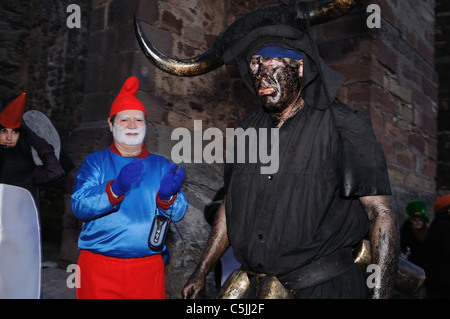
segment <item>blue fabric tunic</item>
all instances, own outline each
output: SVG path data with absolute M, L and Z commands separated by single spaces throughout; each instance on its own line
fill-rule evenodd
M 156 194 L 159 188 L 161 180 L 171 163 L 162 156 L 151 154 L 142 159 L 144 166 L 143 173 L 139 182 L 132 185 L 130 191 L 126 193 L 123 200 L 113 207 L 110 202 L 106 190 L 108 182 L 116 178 L 123 167 L 134 159 L 121 156 L 107 148 L 88 155 L 82 164 L 77 174 L 71 199 L 73 212 L 76 217 L 84 222 L 79 239 L 79 249 L 86 249 L 92 252 L 108 256 L 122 258 L 138 258 L 157 254 L 148 247 L 148 237 L 156 210 L 161 214 L 168 216 L 172 213 L 172 220 L 176 222 L 183 218 L 188 204 L 187 200 L 180 189 L 176 199 L 166 212 L 156 205 Z

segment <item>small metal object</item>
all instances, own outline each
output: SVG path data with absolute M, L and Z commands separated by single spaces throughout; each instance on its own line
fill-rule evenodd
M 412 263 L 403 257 L 399 256 L 398 261 L 398 269 L 394 279 L 394 287 L 400 291 L 411 294 L 416 295 L 420 289 L 423 285 L 426 277 L 424 270 L 420 267 Z M 371 251 L 370 242 L 367 240 L 363 240 L 360 246 L 357 251 L 356 257 L 354 259 L 356 264 L 360 266 L 364 274 L 368 275 L 367 271 L 367 267 L 371 264 Z

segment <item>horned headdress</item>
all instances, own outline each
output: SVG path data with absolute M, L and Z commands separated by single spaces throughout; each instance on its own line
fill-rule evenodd
M 204 53 L 195 57 L 188 59 L 177 59 L 166 56 L 157 50 L 148 39 L 143 31 L 142 27 L 138 18 L 135 19 L 136 35 L 141 48 L 148 59 L 158 68 L 168 73 L 179 76 L 195 76 L 207 73 L 221 66 L 225 63 L 224 59 L 228 50 L 232 49 L 233 45 L 241 40 L 249 33 L 262 27 L 282 25 L 290 25 L 294 27 L 301 27 L 304 20 L 309 19 L 310 25 L 320 24 L 338 17 L 351 10 L 356 3 L 356 0 L 318 0 L 316 1 L 295 3 L 288 5 L 283 2 L 280 6 L 272 6 L 259 9 L 249 13 L 235 21 L 216 41 L 213 47 Z
M 276 45 L 304 52 L 304 72 L 305 76 L 302 83 L 303 98 L 319 109 L 327 108 L 334 98 L 345 80 L 343 76 L 329 69 L 317 54 L 309 32 L 309 26 L 323 23 L 334 19 L 350 11 L 355 5 L 358 0 L 319 0 L 307 2 L 298 2 L 284 0 L 277 6 L 271 6 L 255 10 L 238 19 L 228 27 L 226 31 L 218 36 L 212 48 L 204 53 L 190 59 L 178 59 L 167 56 L 157 50 L 146 36 L 140 23 L 139 18 L 135 15 L 135 31 L 138 42 L 147 59 L 158 68 L 169 74 L 186 77 L 205 74 L 225 64 L 238 66 L 244 83 L 253 92 L 253 87 L 248 69 L 248 62 L 252 54 L 264 45 Z

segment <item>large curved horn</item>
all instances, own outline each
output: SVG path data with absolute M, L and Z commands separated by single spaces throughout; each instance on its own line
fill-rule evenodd
M 320 24 L 337 18 L 343 15 L 351 10 L 356 4 L 358 0 L 319 0 L 311 2 L 303 2 L 306 8 L 305 12 L 308 12 L 311 25 Z
M 344 14 L 352 9 L 358 0 L 315 0 L 315 1 L 295 3 L 295 6 L 276 6 L 268 7 L 256 10 L 238 19 L 224 32 L 222 40 L 210 50 L 196 57 L 189 59 L 177 59 L 166 56 L 157 50 L 148 39 L 143 31 L 141 24 L 137 15 L 135 15 L 135 31 L 138 42 L 142 50 L 151 63 L 163 71 L 173 75 L 182 76 L 195 76 L 207 73 L 223 65 L 222 55 L 230 45 L 238 41 L 254 28 L 272 24 L 280 24 L 284 19 L 287 9 L 294 17 L 294 19 L 303 20 L 308 17 L 311 25 L 319 24 L 336 18 Z
M 143 31 L 143 28 L 136 13 L 135 18 L 135 31 L 138 42 L 142 50 L 150 62 L 163 71 L 170 74 L 180 76 L 194 76 L 207 73 L 221 66 L 223 63 L 217 55 L 215 50 L 211 49 L 204 53 L 196 57 L 189 59 L 177 59 L 171 58 L 159 52 L 148 39 Z

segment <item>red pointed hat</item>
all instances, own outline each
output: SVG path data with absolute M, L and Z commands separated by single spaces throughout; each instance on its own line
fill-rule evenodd
M 3 109 L 0 113 L 0 124 L 7 128 L 14 129 L 20 127 L 22 123 L 22 117 L 25 109 L 26 99 L 26 93 L 22 93 Z
M 136 96 L 139 86 L 139 80 L 135 77 L 131 75 L 125 82 L 121 90 L 115 100 L 113 101 L 110 113 L 110 117 L 121 111 L 128 110 L 138 110 L 143 111 L 146 116 L 147 114 L 145 108 L 143 104 Z

